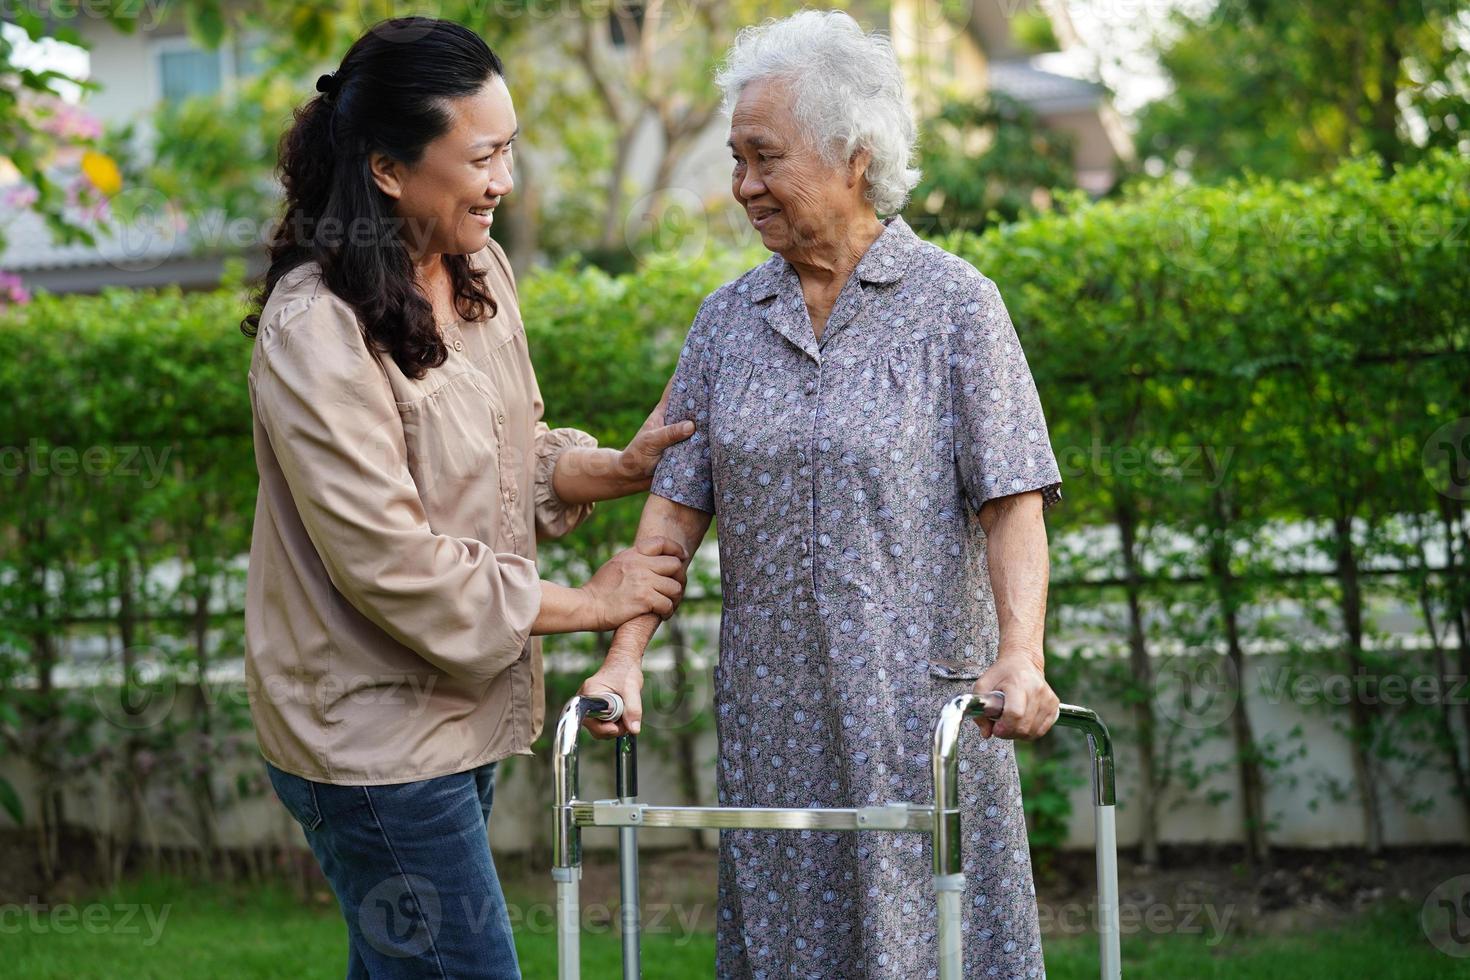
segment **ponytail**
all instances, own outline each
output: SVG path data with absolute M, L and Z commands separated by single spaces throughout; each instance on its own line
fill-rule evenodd
M 352 45 L 339 68 L 317 79 L 318 94 L 294 111 L 293 123 L 278 143 L 277 172 L 285 193 L 284 211 L 267 247 L 270 263 L 264 281 L 240 327 L 245 337 L 257 336 L 261 311 L 280 279 L 303 263 L 317 262 L 326 285 L 357 312 L 369 347 L 390 355 L 405 374 L 416 379 L 447 360 L 447 348 L 434 320 L 432 305 L 417 286 L 410 251 L 398 233 L 391 200 L 374 182 L 368 163 L 371 153 L 382 152 L 411 166 L 430 142 L 447 132 L 453 122 L 446 100 L 474 93 L 504 68 L 479 36 L 454 22 L 406 17 L 374 26 Z M 495 313 L 497 305 L 480 278 L 472 274 L 468 255 L 445 255 L 457 311 L 469 320 Z

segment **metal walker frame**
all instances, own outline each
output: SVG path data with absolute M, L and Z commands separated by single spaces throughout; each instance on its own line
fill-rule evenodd
M 786 808 L 648 805 L 637 801 L 636 737 L 623 735 L 616 739 L 616 799 L 592 801 L 578 799 L 578 736 L 585 716 L 613 721 L 622 715 L 623 704 L 616 694 L 571 698 L 559 716 L 552 745 L 555 790 L 553 844 L 559 980 L 580 980 L 579 888 L 581 873 L 581 827 L 618 827 L 621 895 L 623 980 L 641 978 L 641 938 L 638 887 L 637 828 L 818 830 L 827 831 L 877 830 L 928 833 L 933 837 L 933 885 L 938 905 L 939 980 L 960 980 L 964 972 L 960 904 L 966 881 L 961 862 L 961 813 L 958 807 L 958 739 L 965 719 L 974 716 L 999 717 L 1004 700 L 1000 691 L 985 695 L 962 694 L 946 702 L 933 728 L 931 760 L 934 805 L 899 803 L 853 808 Z M 1054 725 L 1080 730 L 1086 735 L 1092 759 L 1092 784 L 1095 814 L 1101 980 L 1116 980 L 1121 976 L 1116 844 L 1113 746 L 1106 726 L 1092 709 L 1063 704 Z

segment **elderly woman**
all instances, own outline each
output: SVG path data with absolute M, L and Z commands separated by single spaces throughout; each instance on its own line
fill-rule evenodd
M 1042 509 L 1059 499 L 1060 476 L 1028 365 L 995 285 L 962 260 L 918 238 L 896 215 L 918 176 L 908 165 L 914 132 L 892 48 L 841 13 L 807 12 L 741 33 L 719 78 L 731 112 L 732 192 L 774 257 L 707 297 L 692 326 L 675 374 L 667 421 L 696 420 L 696 435 L 664 454 L 638 533 L 674 539 L 691 556 L 717 514 L 724 604 L 715 686 L 721 803 L 735 806 L 834 807 L 928 800 L 930 723 L 943 701 L 969 687 L 1006 693 L 1005 714 L 961 747 L 962 799 L 973 816 L 964 839 L 966 962 L 985 975 L 1034 978 L 1044 971 L 1016 764 L 1009 739 L 1038 737 L 1050 726 L 1059 703 L 1043 677 L 1042 640 L 1048 564 Z M 722 977 L 933 977 L 937 971 L 935 902 L 928 895 L 928 845 L 919 834 L 726 831 L 721 838 L 717 973 Z M 620 628 L 604 665 L 582 690 L 615 690 L 630 703 L 626 731 L 639 727 L 640 656 L 659 620 L 646 615 Z M 592 732 L 607 737 L 625 728 L 594 721 Z

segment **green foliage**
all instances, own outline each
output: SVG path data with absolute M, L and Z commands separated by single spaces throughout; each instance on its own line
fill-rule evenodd
M 264 241 L 264 221 L 276 208 L 280 190 L 268 179 L 275 164 L 276 143 L 299 93 L 277 76 L 261 76 L 247 83 L 241 93 L 231 96 L 215 95 L 162 104 L 150 119 L 152 137 L 146 154 L 138 154 L 136 129 L 133 123 L 107 133 L 107 149 L 123 168 L 125 187 L 136 188 L 123 194 L 121 204 L 144 208 L 164 206 L 186 218 L 206 249 L 236 252 Z M 229 224 L 244 219 L 237 230 Z
M 1000 285 L 1043 397 L 1067 497 L 1049 516 L 1056 547 L 1052 632 L 1081 636 L 1074 656 L 1052 656 L 1048 670 L 1062 699 L 1087 703 L 1104 695 L 1170 712 L 1185 710 L 1131 674 L 1120 654 L 1122 574 L 1113 548 L 1059 543 L 1128 518 L 1136 523 L 1149 642 L 1174 641 L 1199 662 L 1218 661 L 1225 614 L 1262 610 L 1242 625 L 1247 641 L 1276 644 L 1293 665 L 1340 667 L 1342 581 L 1330 570 L 1347 539 L 1360 565 L 1407 563 L 1413 575 L 1387 587 L 1448 619 L 1467 610 L 1466 543 L 1447 538 L 1449 574 L 1424 569 L 1420 554 L 1458 515 L 1430 436 L 1470 405 L 1470 262 L 1466 262 L 1470 159 L 1440 154 L 1383 180 L 1374 162 L 1356 162 L 1300 185 L 1257 178 L 1220 187 L 1141 186 L 1116 199 L 944 241 Z M 218 633 L 206 655 L 237 656 L 239 559 L 247 550 L 256 484 L 245 376 L 251 347 L 237 332 L 244 294 L 236 286 L 210 293 L 110 290 L 99 296 L 46 297 L 0 314 L 0 446 L 7 447 L 0 519 L 0 727 L 6 746 L 64 774 L 95 764 L 99 699 L 45 687 L 66 640 L 105 635 L 186 677 L 200 665 L 192 624 L 202 601 Z M 583 427 L 609 446 L 623 446 L 657 401 L 701 297 L 763 256 L 709 252 L 697 258 L 655 257 L 626 277 L 564 265 L 524 277 L 520 296 L 550 424 Z M 1385 761 L 1449 768 L 1455 744 L 1426 705 L 1385 706 L 1362 742 Z M 544 551 L 548 573 L 574 583 L 632 537 L 640 502 L 608 503 L 576 535 Z M 1219 771 L 1189 760 L 1216 728 L 1157 734 L 1175 791 L 1216 799 Z M 1058 742 L 1058 756 L 1039 760 L 1029 801 L 1040 847 L 1063 838 L 1065 784 L 1055 766 L 1080 754 Z M 1273 781 L 1302 779 L 1300 736 L 1248 748 Z M 1315 620 L 1315 641 L 1269 611 L 1283 599 L 1298 600 Z M 184 767 L 183 731 L 130 741 Z M 1282 521 L 1307 531 L 1305 543 L 1276 540 Z M 218 716 L 220 738 L 245 722 L 239 713 Z M 554 707 L 581 679 L 554 681 Z M 1366 669 L 1409 671 L 1364 653 Z M 1140 737 L 1128 718 L 1116 719 L 1120 736 Z M 182 572 L 171 578 L 147 574 L 171 562 Z M 593 637 L 571 641 L 595 653 Z
M 915 229 L 926 235 L 962 231 L 978 232 L 994 224 L 1010 222 L 1052 208 L 1054 192 L 1075 189 L 1072 159 L 1072 141 L 1068 133 L 1046 129 L 1034 111 L 1019 101 L 997 92 L 979 100 L 949 100 L 924 125 L 917 164 L 924 176 L 913 193 L 906 218 Z
M 1236 486 L 1243 516 L 1316 517 L 1331 513 L 1336 483 L 1375 471 L 1372 488 L 1391 495 L 1386 507 L 1433 509 L 1434 497 L 1420 470 L 1417 448 L 1461 407 L 1454 385 L 1467 345 L 1467 217 L 1470 213 L 1470 160 L 1445 154 L 1383 182 L 1367 161 L 1346 165 L 1327 178 L 1296 185 L 1261 180 L 1179 190 L 1164 184 L 1134 189 L 1121 200 L 993 229 L 981 237 L 953 236 L 945 243 L 997 282 L 1020 333 L 1051 421 L 1053 445 L 1072 484 L 1059 520 L 1096 524 L 1126 495 L 1137 497 L 1150 519 L 1187 522 L 1198 516 L 1214 485 Z M 1343 434 L 1322 433 L 1321 409 L 1330 406 Z
M 1030 53 L 1046 53 L 1060 50 L 1060 45 L 1056 37 L 1050 16 L 1039 10 L 1019 10 L 1010 19 L 1011 33 L 1019 47 Z
M 1470 61 L 1463 44 L 1467 8 L 1463 0 L 1429 0 L 1408 4 L 1382 0 L 1342 5 L 1331 0 L 1223 0 L 1196 19 L 1176 12 L 1176 33 L 1159 54 L 1174 91 L 1140 113 L 1139 155 L 1154 157 L 1209 181 L 1249 171 L 1278 177 L 1299 178 L 1323 173 L 1350 156 L 1372 152 L 1388 163 L 1413 162 L 1435 148 L 1470 150 Z
M 569 262 L 527 278 L 521 288 L 521 304 L 549 425 L 579 427 L 597 437 L 603 446 L 624 447 L 656 405 L 674 367 L 687 327 L 704 296 L 759 260 L 754 255 L 736 253 L 685 259 L 674 257 L 653 258 L 637 271 L 614 279 L 597 268 L 577 268 Z M 570 537 L 545 550 L 554 567 L 569 560 L 598 564 L 632 540 L 642 506 L 641 498 L 599 504 L 592 518 Z
M 1132 521 L 1148 576 L 1141 587 L 1149 644 L 1184 643 L 1187 651 L 1218 662 L 1226 611 L 1296 602 L 1316 628 L 1311 638 L 1283 635 L 1276 614 L 1250 616 L 1245 641 L 1287 645 L 1289 661 L 1302 669 L 1380 675 L 1393 668 L 1362 653 L 1345 621 L 1351 605 L 1339 562 L 1346 546 L 1356 566 L 1382 565 L 1404 548 L 1393 514 L 1427 515 L 1441 538 L 1465 518 L 1443 467 L 1470 465 L 1431 453 L 1436 431 L 1460 418 L 1469 402 L 1470 288 L 1470 159 L 1440 152 L 1384 181 L 1374 161 L 1356 161 L 1312 182 L 1282 183 L 1258 178 L 1217 187 L 1138 186 L 1119 199 L 947 241 L 998 284 L 1016 323 L 1044 401 L 1066 485 L 1066 501 L 1048 520 L 1059 531 Z M 1453 773 L 1457 751 L 1434 717 L 1442 707 L 1411 702 L 1375 710 L 1357 721 L 1332 705 L 1372 765 L 1419 756 Z M 1222 720 L 1202 731 L 1170 723 L 1152 737 L 1166 764 L 1157 788 L 1206 793 L 1211 773 L 1190 763 L 1202 735 L 1223 736 Z M 1429 596 L 1440 626 L 1467 611 L 1467 546 L 1448 537 L 1451 553 Z M 1121 586 L 1079 594 L 1075 587 L 1058 592 L 1064 615 L 1081 622 L 1089 608 L 1104 618 L 1106 638 L 1128 635 Z M 1115 548 L 1059 556 L 1057 578 L 1121 580 Z M 1156 702 L 1159 683 L 1102 669 L 1089 684 L 1133 704 Z M 1289 744 L 1249 748 L 1273 779 L 1289 778 L 1274 762 L 1294 755 Z M 1290 548 L 1272 542 L 1286 524 L 1306 531 L 1309 539 Z M 1143 734 L 1125 718 L 1117 728 L 1134 741 Z M 1207 587 L 1190 594 L 1190 577 Z

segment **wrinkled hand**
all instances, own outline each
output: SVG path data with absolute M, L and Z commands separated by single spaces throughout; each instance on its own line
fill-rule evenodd
M 583 725 L 595 738 L 606 739 L 628 734 L 637 734 L 641 725 L 641 694 L 643 683 L 640 651 L 634 656 L 630 650 L 620 648 L 620 641 L 616 637 L 601 668 L 584 682 L 578 693 L 584 696 L 600 695 L 609 692 L 619 695 L 624 703 L 624 713 L 617 722 L 600 721 L 589 716 L 584 718 Z
M 688 557 L 683 547 L 676 541 L 662 537 L 650 537 L 619 553 L 602 566 L 583 587 L 592 607 L 593 630 L 613 630 L 641 614 L 654 613 L 665 619 L 673 613 L 682 597 L 686 579 L 685 564 Z
M 997 721 L 979 716 L 976 720 L 983 736 L 1011 739 L 1033 740 L 1045 735 L 1055 723 L 1059 713 L 1059 700 L 1046 681 L 1042 671 L 1031 657 L 1023 653 L 1001 654 L 992 666 L 982 674 L 973 687 L 974 693 L 981 694 L 999 690 L 1005 695 L 1004 711 Z
M 667 405 L 673 382 L 672 377 L 665 388 L 660 400 L 621 455 L 619 465 L 625 477 L 631 480 L 651 483 L 654 472 L 666 449 L 671 446 L 688 438 L 696 430 L 693 421 L 686 421 L 667 426 L 663 424 Z

